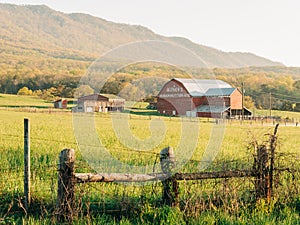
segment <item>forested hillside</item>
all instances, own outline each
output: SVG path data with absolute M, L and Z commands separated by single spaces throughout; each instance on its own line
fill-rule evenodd
M 0 4 L 0 49 L 1 53 L 0 62 L 0 76 L 20 76 L 24 77 L 57 75 L 61 76 L 76 75 L 83 75 L 88 65 L 107 51 L 122 44 L 145 40 L 154 40 L 167 41 L 178 44 L 193 51 L 200 56 L 207 67 L 233 67 L 256 66 L 277 66 L 282 65 L 249 53 L 228 53 L 208 47 L 194 43 L 184 38 L 164 37 L 153 32 L 145 27 L 114 23 L 88 15 L 79 13 L 67 14 L 55 11 L 45 6 L 20 6 L 8 4 Z M 163 52 L 164 48 L 159 50 Z
M 272 109 L 276 109 L 294 111 L 300 111 L 300 77 L 299 68 L 270 67 L 264 68 L 253 67 L 238 69 L 222 69 L 218 68 L 212 69 L 178 68 L 168 65 L 156 63 L 139 63 L 123 68 L 109 78 L 103 87 L 96 81 L 90 80 L 89 76 L 79 77 L 74 76 L 50 77 L 38 77 L 15 81 L 9 81 L 16 90 L 24 86 L 28 87 L 29 93 L 21 89 L 21 94 L 38 95 L 43 98 L 53 99 L 56 97 L 73 97 L 75 93 L 80 95 L 93 93 L 94 91 L 99 92 L 116 94 L 121 96 L 128 100 L 145 101 L 153 101 L 156 96 L 166 81 L 174 77 L 206 79 L 218 79 L 223 80 L 235 87 L 242 88 L 242 84 L 244 84 L 246 99 L 246 106 L 251 109 L 255 107 L 259 109 L 269 109 L 270 105 L 270 95 L 271 97 L 271 105 Z M 78 86 L 80 79 L 82 85 Z
M 256 102 L 256 107 L 263 108 L 269 107 L 269 98 L 270 92 L 274 99 L 272 107 L 289 110 L 296 110 L 295 103 L 300 102 L 299 95 L 300 68 L 288 68 L 281 64 L 249 53 L 229 53 L 194 43 L 187 39 L 178 37 L 166 37 L 156 34 L 145 27 L 114 23 L 88 15 L 75 13 L 69 14 L 55 11 L 46 6 L 20 6 L 8 4 L 0 4 L 0 93 L 23 94 L 37 95 L 43 98 L 53 99 L 57 97 L 73 97 L 75 92 L 83 94 L 95 91 L 100 91 L 108 93 L 119 94 L 128 99 L 134 99 L 138 98 L 151 100 L 157 94 L 164 82 L 168 79 L 175 77 L 216 78 L 224 80 L 234 86 L 241 87 L 241 83 L 245 82 L 246 92 Z M 203 68 L 189 68 L 179 69 L 168 65 L 149 63 L 131 65 L 122 69 L 107 81 L 102 90 L 98 90 L 97 83 L 89 82 L 78 90 L 78 82 L 86 74 L 89 67 L 94 61 L 107 51 L 120 45 L 143 40 L 159 40 L 177 44 L 193 52 L 203 60 Z M 167 49 L 155 49 L 163 53 Z M 156 76 L 154 81 L 146 77 Z M 139 78 L 145 78 L 142 82 Z

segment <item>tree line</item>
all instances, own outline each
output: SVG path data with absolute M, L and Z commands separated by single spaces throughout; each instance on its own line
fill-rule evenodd
M 214 69 L 176 68 L 172 66 L 155 63 L 141 63 L 132 65 L 121 69 L 116 73 L 108 78 L 104 84 L 98 81 L 96 77 L 80 74 L 67 74 L 59 75 L 54 73 L 53 75 L 27 74 L 22 74 L 20 70 L 17 74 L 12 73 L 0 75 L 0 92 L 10 94 L 36 95 L 44 99 L 54 99 L 60 97 L 77 97 L 95 92 L 114 94 L 119 95 L 128 100 L 141 101 L 154 101 L 156 96 L 166 81 L 174 77 L 205 79 L 219 79 L 229 83 L 234 87 L 239 87 L 241 90 L 244 83 L 244 89 L 246 106 L 250 109 L 256 108 L 261 109 L 274 109 L 292 111 L 300 111 L 300 70 L 288 68 L 254 68 L 231 69 Z

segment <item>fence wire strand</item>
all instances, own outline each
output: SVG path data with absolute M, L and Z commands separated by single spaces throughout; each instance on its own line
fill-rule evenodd
M 187 215 L 194 215 L 204 210 L 226 205 L 228 212 L 234 213 L 245 204 L 254 200 L 255 196 L 254 187 L 256 182 L 256 178 L 236 178 L 232 179 L 223 178 L 219 179 L 188 181 L 179 181 L 180 206 Z M 85 183 L 77 185 L 77 197 L 79 210 L 93 212 L 123 213 L 130 209 L 141 205 L 145 202 L 150 202 L 157 205 L 161 204 L 162 190 L 162 184 L 159 182 L 151 182 L 147 185 L 125 185 L 118 183 L 104 184 L 106 183 Z M 300 171 L 294 168 L 300 168 L 300 163 L 299 156 L 285 153 L 276 153 L 276 160 L 274 176 L 274 186 L 273 197 L 279 198 L 282 202 L 286 202 L 291 198 L 299 196 L 300 190 Z M 32 191 L 33 198 L 42 198 L 46 196 L 52 200 L 52 206 L 54 209 L 57 192 L 57 175 L 59 164 L 56 159 L 50 157 L 48 165 L 43 161 L 36 160 L 31 167 L 32 173 Z M 243 169 L 251 169 L 253 165 L 253 159 L 251 153 L 249 156 L 241 157 L 237 159 L 224 159 L 213 161 L 205 171 L 221 171 Z M 23 166 L 17 166 L 13 165 L 0 168 L 0 172 L 7 175 L 0 177 L 0 184 L 6 185 L 11 182 L 17 182 L 22 183 L 23 179 L 21 175 L 23 171 Z M 158 163 L 159 154 L 154 152 L 135 151 L 120 147 L 113 150 L 133 153 L 132 152 L 148 155 L 152 155 L 153 172 L 160 170 Z M 1 197 L 7 195 L 11 195 L 13 199 L 22 198 L 22 189 L 20 185 L 14 191 L 8 192 L 9 188 L 0 190 Z M 53 140 L 46 138 L 30 138 L 34 141 L 41 142 L 59 143 L 63 145 L 70 145 L 78 147 L 76 142 L 69 141 Z M 191 167 L 185 170 L 196 170 L 202 163 L 206 163 L 211 161 L 191 160 L 184 166 Z M 82 159 L 76 162 L 76 167 L 80 170 L 91 171 L 90 166 Z M 13 138 L 22 140 L 23 136 L 5 133 L 1 133 L 1 138 Z M 11 203 L 10 201 L 4 207 L 7 211 Z M 85 145 L 88 147 L 98 147 L 94 145 Z M 13 210 L 18 213 L 23 211 Z

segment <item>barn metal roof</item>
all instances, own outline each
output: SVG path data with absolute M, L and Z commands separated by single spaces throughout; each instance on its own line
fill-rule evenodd
M 172 79 L 175 80 L 183 84 L 183 85 L 191 95 L 195 97 L 199 96 L 203 96 L 210 88 L 231 88 L 231 86 L 227 83 L 223 81 L 214 79 L 210 80 L 206 79 L 191 79 L 177 78 Z
M 78 101 L 93 100 L 95 101 L 96 99 L 97 101 L 100 96 L 107 98 L 109 101 L 116 100 L 120 100 L 124 101 L 126 100 L 118 96 L 111 94 L 103 94 L 95 93 L 97 94 L 86 95 L 88 96 L 83 96 L 78 98 Z
M 116 95 L 112 94 L 98 94 L 105 97 L 109 99 L 117 99 L 124 100 L 124 99 Z
M 238 88 L 210 88 L 210 90 L 209 88 L 205 94 L 205 96 L 229 96 Z

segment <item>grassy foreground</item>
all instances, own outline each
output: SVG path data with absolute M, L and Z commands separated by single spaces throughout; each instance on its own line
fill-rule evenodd
M 78 213 L 73 224 L 299 224 L 300 202 L 300 196 L 297 192 L 300 183 L 287 173 L 281 176 L 272 204 L 263 201 L 255 202 L 253 195 L 253 181 L 249 179 L 220 180 L 188 182 L 180 182 L 180 206 L 176 208 L 165 207 L 161 202 L 161 182 L 144 185 L 104 184 L 93 184 L 77 185 L 76 189 Z M 74 136 L 72 113 L 68 112 L 54 112 L 50 114 L 43 112 L 23 112 L 1 109 L 0 114 L 0 224 L 51 224 L 56 223 L 55 216 L 57 181 L 57 165 L 59 153 L 63 148 L 74 148 L 77 154 L 76 171 L 89 173 L 92 169 L 79 149 Z M 102 143 L 115 158 L 129 165 L 147 166 L 156 171 L 157 154 L 163 148 L 170 145 L 176 149 L 180 142 L 183 135 L 182 126 L 193 127 L 196 123 L 199 128 L 197 135 L 196 146 L 191 157 L 191 161 L 183 166 L 179 171 L 199 171 L 199 162 L 211 140 L 216 133 L 215 123 L 202 118 L 198 124 L 196 120 L 185 121 L 180 118 L 173 118 L 144 115 L 134 114 L 118 114 L 115 121 L 111 114 L 95 114 L 95 121 L 97 133 Z M 206 170 L 219 170 L 229 168 L 248 168 L 252 166 L 252 150 L 248 148 L 248 144 L 255 139 L 259 141 L 268 139 L 265 134 L 273 132 L 273 126 L 263 126 L 259 123 L 243 122 L 245 123 L 233 122 L 225 125 L 224 133 L 220 148 L 214 162 Z M 116 133 L 112 123 L 127 118 L 131 134 L 132 141 L 145 140 L 153 135 L 149 127 L 154 119 L 159 119 L 166 129 L 161 142 L 148 151 L 134 151 L 123 143 Z M 279 153 L 285 153 L 280 163 L 285 166 L 299 167 L 300 127 L 282 125 L 279 129 Z M 31 126 L 32 203 L 29 212 L 24 210 L 23 197 L 23 118 L 30 118 Z M 294 153 L 293 158 L 289 157 L 286 153 Z M 177 155 L 183 154 L 175 151 Z M 138 146 L 141 150 L 144 146 Z

